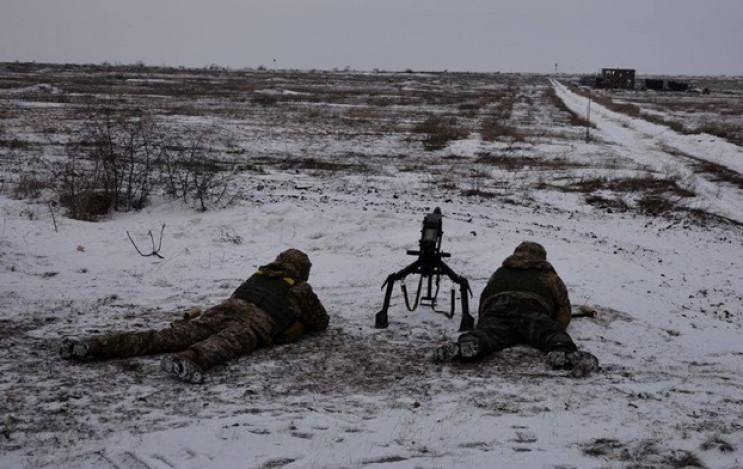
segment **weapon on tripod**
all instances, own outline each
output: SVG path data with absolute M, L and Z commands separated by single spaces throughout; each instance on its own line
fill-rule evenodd
M 460 293 L 462 309 L 462 317 L 460 325 L 460 331 L 470 330 L 474 325 L 474 320 L 469 312 L 468 296 L 471 292 L 467 279 L 457 274 L 443 262 L 441 258 L 450 257 L 450 254 L 440 250 L 443 233 L 441 209 L 437 207 L 433 212 L 428 214 L 424 217 L 418 251 L 412 250 L 407 251 L 408 255 L 418 256 L 417 260 L 403 269 L 388 276 L 381 288 L 387 286 L 382 309 L 375 315 L 375 328 L 388 328 L 388 310 L 394 282 L 402 279 L 401 287 L 408 310 L 413 311 L 421 304 L 427 304 L 435 311 L 441 275 L 445 275 L 460 286 Z M 404 279 L 408 274 L 419 274 L 420 278 L 414 304 L 410 304 Z M 443 313 L 449 318 L 453 317 L 455 306 L 455 288 L 451 292 L 451 311 Z M 426 281 L 426 294 L 421 299 L 421 292 L 424 280 Z

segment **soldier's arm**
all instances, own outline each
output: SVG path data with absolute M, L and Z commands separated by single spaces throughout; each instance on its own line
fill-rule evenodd
M 572 312 L 567 288 L 561 278 L 555 273 L 551 283 L 556 307 L 557 309 L 555 319 L 558 324 L 564 329 L 566 329 L 570 323 Z
M 329 321 L 329 317 L 324 307 L 307 282 L 298 282 L 290 289 L 288 300 L 291 308 L 295 314 L 298 320 L 306 329 L 314 331 L 326 330 Z
M 304 332 L 304 328 L 303 324 L 299 321 L 295 321 L 289 328 L 282 332 L 275 338 L 275 342 L 280 344 L 294 342 L 298 340 Z

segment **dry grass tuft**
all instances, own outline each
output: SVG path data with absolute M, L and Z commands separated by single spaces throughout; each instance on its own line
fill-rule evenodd
M 413 133 L 420 133 L 426 135 L 423 141 L 424 147 L 427 151 L 432 151 L 445 148 L 450 141 L 464 139 L 469 135 L 469 131 L 459 125 L 455 117 L 435 116 L 430 116 L 424 121 L 412 128 Z

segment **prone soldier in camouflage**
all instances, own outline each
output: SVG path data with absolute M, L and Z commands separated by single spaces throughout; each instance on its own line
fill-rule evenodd
M 441 362 L 456 360 L 466 361 L 481 358 L 503 349 L 521 344 L 528 344 L 546 353 L 548 364 L 556 369 L 572 369 L 573 376 L 585 376 L 598 368 L 598 360 L 588 352 L 580 352 L 566 331 L 571 319 L 571 307 L 566 286 L 546 257 L 546 250 L 540 243 L 525 241 L 517 246 L 513 254 L 505 259 L 501 266 L 493 273 L 481 295 L 476 329 L 461 334 L 457 342 L 444 345 L 434 351 L 434 359 Z
M 59 350 L 63 359 L 82 360 L 116 358 L 163 353 L 175 353 L 161 360 L 161 369 L 186 382 L 201 383 L 204 379 L 204 372 L 214 366 L 248 353 L 258 347 L 298 340 L 305 331 L 326 330 L 329 320 L 328 314 L 308 282 L 311 264 L 307 255 L 298 249 L 288 249 L 278 255 L 274 261 L 261 267 L 235 290 L 231 297 L 195 318 L 175 321 L 170 328 L 140 332 L 107 334 L 82 340 L 64 339 Z

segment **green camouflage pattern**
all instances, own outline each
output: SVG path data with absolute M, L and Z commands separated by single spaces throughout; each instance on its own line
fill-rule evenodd
M 172 323 L 170 328 L 137 332 L 111 334 L 93 337 L 89 341 L 98 342 L 93 349 L 97 358 L 127 357 L 163 353 L 175 353 L 187 350 L 194 351 L 196 364 L 205 370 L 213 366 L 248 353 L 257 347 L 297 340 L 305 331 L 320 331 L 327 328 L 329 320 L 327 312 L 307 281 L 311 264 L 304 253 L 293 248 L 280 254 L 273 263 L 260 267 L 265 276 L 290 277 L 297 280 L 287 292 L 287 303 L 297 319 L 296 323 L 285 329 L 280 328 L 272 319 L 270 315 L 253 304 L 239 298 L 231 298 L 207 310 L 202 316 L 189 320 L 179 320 Z
M 547 352 L 557 349 L 563 349 L 574 352 L 577 348 L 568 333 L 563 330 L 557 323 L 541 311 L 530 308 L 517 301 L 513 303 L 498 305 L 489 310 L 487 314 L 480 317 L 476 328 L 461 335 L 459 341 L 466 340 L 466 336 L 473 336 L 478 340 L 479 350 L 476 358 L 482 357 L 503 349 L 522 344 L 530 345 L 542 351 Z
M 526 241 L 520 244 L 515 250 L 492 275 L 481 295 L 478 321 L 475 329 L 460 335 L 460 341 L 475 337 L 479 345 L 478 358 L 500 350 L 520 344 L 528 344 L 546 352 L 556 349 L 576 350 L 576 346 L 565 330 L 570 321 L 571 311 L 567 289 L 553 267 L 546 259 L 546 250 L 540 244 Z
M 502 266 L 497 269 L 490 278 L 480 297 L 479 313 L 481 317 L 489 308 L 493 304 L 501 298 L 508 297 L 534 301 L 542 306 L 549 316 L 554 320 L 565 330 L 571 321 L 571 309 L 569 297 L 566 286 L 553 267 L 546 259 L 546 250 L 539 243 L 524 241 L 516 248 L 513 254 L 504 260 Z
M 289 277 L 299 281 L 308 282 L 311 267 L 311 263 L 308 256 L 302 251 L 295 249 L 288 249 L 279 254 L 272 263 L 262 266 L 258 269 L 268 278 L 283 277 Z

